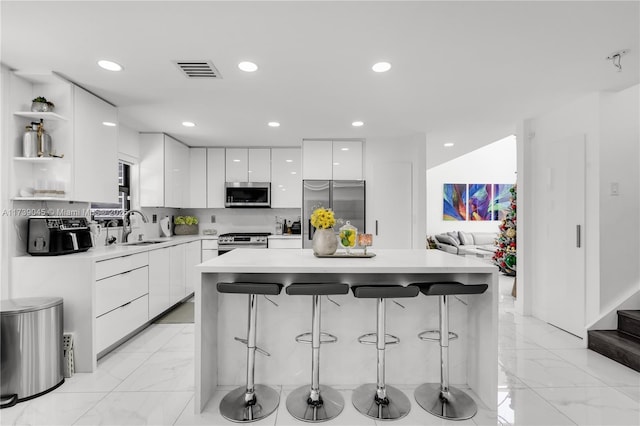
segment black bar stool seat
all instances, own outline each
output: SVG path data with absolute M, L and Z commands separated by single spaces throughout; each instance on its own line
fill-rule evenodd
M 349 290 L 349 285 L 341 283 L 292 283 L 284 289 L 288 295 L 312 296 L 312 331 L 296 336 L 296 342 L 312 343 L 312 364 L 311 385 L 301 386 L 290 393 L 286 402 L 287 409 L 292 416 L 300 420 L 308 422 L 320 422 L 330 420 L 338 416 L 344 408 L 344 399 L 338 391 L 328 386 L 319 384 L 319 361 L 320 347 L 321 343 L 332 343 L 337 342 L 337 337 L 320 331 L 321 307 L 320 296 L 339 295 L 347 294 Z M 322 337 L 326 337 L 323 341 Z
M 403 418 L 409 413 L 411 406 L 410 402 L 406 395 L 398 389 L 385 383 L 385 355 L 386 345 L 400 343 L 400 338 L 385 333 L 385 324 L 386 298 L 401 298 L 416 297 L 420 291 L 417 287 L 394 285 L 359 285 L 351 287 L 355 298 L 362 298 L 377 299 L 377 328 L 376 333 L 369 333 L 358 337 L 360 343 L 377 345 L 377 383 L 370 383 L 361 385 L 353 391 L 352 402 L 355 408 L 364 415 L 371 418 L 381 420 L 393 420 Z M 367 339 L 373 337 L 373 341 Z
M 254 383 L 255 361 L 255 355 L 256 351 L 269 356 L 268 352 L 256 347 L 257 323 L 257 295 L 279 295 L 284 285 L 277 283 L 229 282 L 219 282 L 216 287 L 219 293 L 248 294 L 248 326 L 246 339 L 234 338 L 247 345 L 247 358 L 246 385 L 237 388 L 226 394 L 220 403 L 220 414 L 230 421 L 243 423 L 257 421 L 270 415 L 276 410 L 279 404 L 279 392 L 268 386 Z
M 477 411 L 477 405 L 471 397 L 461 390 L 449 385 L 448 349 L 449 341 L 458 336 L 454 333 L 449 332 L 448 302 L 448 296 L 455 295 L 476 295 L 484 293 L 488 288 L 488 284 L 464 284 L 457 282 L 436 282 L 432 283 L 414 283 L 409 286 L 414 287 L 427 296 L 439 296 L 439 316 L 440 328 L 436 331 L 426 331 L 417 336 L 423 340 L 437 340 L 423 337 L 427 333 L 437 333 L 440 344 L 440 366 L 441 378 L 440 383 L 426 383 L 419 386 L 414 393 L 415 400 L 424 410 L 438 417 L 451 420 L 465 420 L 473 417 Z

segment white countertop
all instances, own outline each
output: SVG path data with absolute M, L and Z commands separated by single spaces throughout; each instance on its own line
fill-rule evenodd
M 301 239 L 303 235 L 299 234 L 282 234 L 280 235 L 270 235 L 266 238 L 271 239 Z
M 218 239 L 218 235 L 181 235 L 164 238 L 151 238 L 148 240 L 163 241 L 159 243 L 143 245 L 129 245 L 115 244 L 107 246 L 99 246 L 93 247 L 85 252 L 56 256 L 33 256 L 28 254 L 20 257 L 33 259 L 54 258 L 60 261 L 72 261 L 83 260 L 100 261 L 133 254 L 146 252 L 151 250 L 169 247 L 174 245 L 188 243 L 193 241 Z
M 234 250 L 224 255 L 206 261 L 196 267 L 200 272 L 223 273 L 233 273 L 241 271 L 245 273 L 398 273 L 491 273 L 497 271 L 497 267 L 480 261 L 476 259 L 454 255 L 438 250 L 397 250 L 391 249 L 369 250 L 377 255 L 372 258 L 316 258 L 311 249 L 271 249 L 267 250 L 253 249 L 242 250 Z

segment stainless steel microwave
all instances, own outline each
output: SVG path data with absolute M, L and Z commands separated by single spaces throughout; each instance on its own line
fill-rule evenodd
M 271 186 L 270 182 L 227 182 L 225 185 L 225 207 L 255 207 L 266 208 L 270 207 L 271 191 Z

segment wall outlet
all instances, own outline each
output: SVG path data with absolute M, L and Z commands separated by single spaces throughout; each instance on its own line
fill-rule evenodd
M 617 182 L 612 182 L 610 185 L 610 195 L 613 196 L 619 196 L 619 183 Z
M 157 214 L 153 214 L 152 217 L 152 223 L 157 223 Z
M 216 223 L 216 217 L 215 215 L 211 215 L 210 222 L 212 223 Z

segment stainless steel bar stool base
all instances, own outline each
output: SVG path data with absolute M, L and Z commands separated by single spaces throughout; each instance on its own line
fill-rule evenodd
M 319 386 L 322 404 L 317 406 L 308 403 L 308 399 L 310 395 L 310 386 L 306 385 L 296 389 L 289 394 L 286 401 L 286 406 L 288 411 L 293 417 L 306 422 L 321 422 L 330 420 L 338 416 L 342 411 L 344 407 L 344 400 L 341 394 L 336 390 L 330 387 L 323 385 Z
M 449 386 L 449 395 L 446 399 L 441 396 L 441 383 L 427 383 L 421 385 L 416 389 L 414 394 L 416 402 L 426 411 L 440 418 L 452 420 L 464 420 L 472 418 L 477 412 L 477 406 L 474 400 L 468 394 L 457 388 Z
M 255 392 L 256 401 L 254 405 L 247 405 L 244 399 L 246 391 L 246 387 L 244 386 L 237 388 L 225 395 L 221 402 L 219 407 L 221 415 L 229 421 L 241 423 L 257 421 L 266 417 L 273 413 L 277 408 L 279 404 L 279 392 L 274 389 L 264 385 L 256 384 L 254 388 Z
M 411 405 L 408 397 L 400 390 L 392 386 L 387 385 L 385 386 L 388 404 L 378 404 L 375 399 L 377 387 L 374 383 L 361 385 L 353 391 L 352 400 L 354 406 L 359 412 L 368 417 L 378 420 L 396 420 L 404 417 L 409 413 Z

